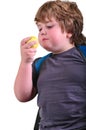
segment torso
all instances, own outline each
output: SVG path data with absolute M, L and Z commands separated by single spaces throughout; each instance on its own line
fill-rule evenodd
M 66 130 L 70 130 L 84 126 L 86 126 L 86 64 L 83 59 L 79 52 L 75 49 L 77 48 L 73 48 L 69 50 L 60 54 L 53 55 L 50 57 L 45 61 L 44 62 L 41 68 L 39 76 L 37 83 L 38 91 L 38 105 L 40 108 L 40 113 L 41 119 L 40 126 L 40 130 L 45 130 L 44 127 L 47 130 L 51 130 L 52 127 L 53 129 L 54 130 L 59 130 L 61 129 Z

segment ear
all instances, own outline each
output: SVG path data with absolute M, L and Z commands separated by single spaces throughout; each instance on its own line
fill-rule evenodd
M 72 34 L 71 33 L 67 33 L 66 36 L 67 38 L 71 38 L 72 36 Z

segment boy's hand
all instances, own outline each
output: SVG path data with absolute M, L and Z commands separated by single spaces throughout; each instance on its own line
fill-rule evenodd
M 21 59 L 23 62 L 27 62 L 32 63 L 34 59 L 34 57 L 36 53 L 37 49 L 32 47 L 37 43 L 37 40 L 33 41 L 30 41 L 30 42 L 28 41 L 32 38 L 30 37 L 26 37 L 28 38 L 24 38 L 21 42 Z M 29 44 L 27 43 L 29 42 Z

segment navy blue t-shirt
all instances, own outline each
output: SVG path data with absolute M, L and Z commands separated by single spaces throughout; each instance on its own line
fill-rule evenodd
M 40 118 L 41 116 L 40 125 L 40 130 L 84 130 L 82 129 L 86 128 L 86 63 L 80 54 L 78 50 L 74 47 L 74 48 L 59 54 L 53 54 L 48 58 L 44 61 L 41 67 L 38 78 L 37 79 L 36 73 L 34 67 L 33 70 L 33 83 L 37 90 L 38 94 L 38 98 L 37 102 L 40 109 Z

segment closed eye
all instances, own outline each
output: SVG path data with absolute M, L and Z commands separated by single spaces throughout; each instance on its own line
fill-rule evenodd
M 38 28 L 39 32 L 43 29 L 42 28 Z
M 55 25 L 47 25 L 46 28 L 49 29 L 53 28 Z

